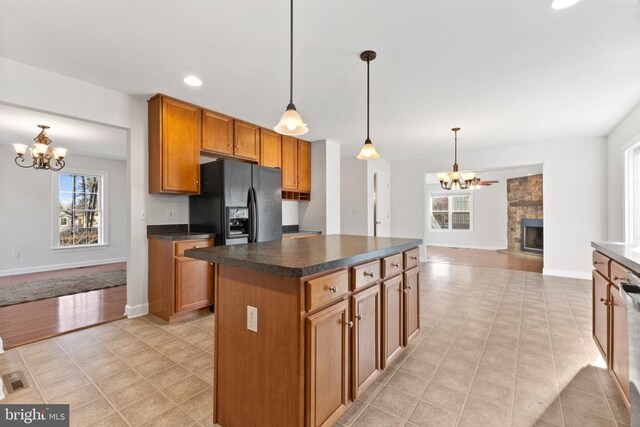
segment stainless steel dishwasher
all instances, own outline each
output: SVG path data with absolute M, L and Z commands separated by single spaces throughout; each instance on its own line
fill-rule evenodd
M 620 292 L 627 306 L 628 326 L 629 354 L 630 398 L 631 404 L 631 426 L 637 427 L 640 426 L 640 277 L 629 273 L 627 279 L 627 283 L 622 283 Z

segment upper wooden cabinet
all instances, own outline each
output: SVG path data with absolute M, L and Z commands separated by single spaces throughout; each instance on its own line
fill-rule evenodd
M 233 118 L 226 116 L 222 114 L 207 110 L 202 110 L 202 142 L 201 151 L 208 153 L 232 156 L 234 153 L 234 122 Z
M 297 139 L 287 136 L 282 136 L 282 187 L 283 191 L 289 191 L 307 193 L 311 192 L 311 158 L 310 160 L 311 151 L 309 142 Z
M 302 192 L 310 192 L 311 188 L 311 150 L 310 143 L 302 140 L 297 140 L 298 148 L 298 190 Z
M 201 143 L 201 109 L 196 106 L 161 95 L 157 95 L 149 100 L 148 111 L 149 193 L 158 193 L 199 194 L 199 155 Z
M 274 131 L 262 128 L 260 130 L 260 165 L 268 167 L 281 168 L 282 162 L 282 148 L 281 135 Z
M 236 119 L 234 122 L 234 156 L 253 161 L 258 161 L 260 152 L 260 129 L 258 126 Z

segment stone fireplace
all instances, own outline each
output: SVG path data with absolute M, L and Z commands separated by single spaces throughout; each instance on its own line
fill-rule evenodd
M 534 249 L 526 252 L 533 252 L 542 253 L 543 248 L 536 250 L 538 246 L 543 246 L 542 233 L 543 207 L 543 195 L 542 191 L 543 183 L 543 176 L 541 174 L 515 178 L 507 180 L 507 191 L 508 209 L 507 218 L 508 230 L 507 235 L 509 251 L 524 252 L 525 243 L 525 238 L 529 237 L 530 240 L 525 247 Z M 536 220 L 540 222 L 540 227 L 528 226 L 526 231 L 522 221 L 531 221 Z
M 525 252 L 542 253 L 544 248 L 543 239 L 544 234 L 543 231 L 543 221 L 534 219 L 523 219 L 521 222 L 521 250 Z

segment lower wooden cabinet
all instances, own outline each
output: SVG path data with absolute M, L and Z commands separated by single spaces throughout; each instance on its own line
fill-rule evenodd
M 612 286 L 611 290 L 610 305 L 611 310 L 610 317 L 610 331 L 611 335 L 610 352 L 610 367 L 611 371 L 625 395 L 629 397 L 630 393 L 629 359 L 628 340 L 627 308 L 619 293 L 618 289 Z
M 308 378 L 306 394 L 307 403 L 306 422 L 308 426 L 332 426 L 346 408 L 349 402 L 349 332 L 353 326 L 353 322 L 350 318 L 348 301 L 345 300 L 306 318 L 307 358 L 307 372 Z
M 419 332 L 420 313 L 419 306 L 419 268 L 416 267 L 404 273 L 404 305 L 404 345 L 406 346 Z
M 394 358 L 403 348 L 404 326 L 403 315 L 404 309 L 403 286 L 403 276 L 399 275 L 382 283 L 383 301 L 382 350 L 382 367 L 385 368 L 390 360 Z
M 352 399 L 355 400 L 377 377 L 381 370 L 381 336 L 380 332 L 381 318 L 381 297 L 380 286 L 376 285 L 351 297 L 353 302 L 353 312 L 352 357 L 353 363 Z
M 593 339 L 607 362 L 608 358 L 608 352 L 609 344 L 608 340 L 609 314 L 609 284 L 607 280 L 601 276 L 599 272 L 595 270 L 593 272 L 593 305 L 592 309 Z
M 149 312 L 154 315 L 168 322 L 177 321 L 190 316 L 192 311 L 206 308 L 214 303 L 214 266 L 209 263 L 184 256 L 184 250 L 189 249 L 213 246 L 213 239 L 175 240 L 150 237 L 148 241 L 149 250 L 148 255 L 148 284 Z

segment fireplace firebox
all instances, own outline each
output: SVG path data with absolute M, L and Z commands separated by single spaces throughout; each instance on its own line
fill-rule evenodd
M 544 234 L 543 231 L 543 220 L 533 219 L 525 219 L 521 221 L 521 250 L 526 252 L 543 253 L 544 248 L 543 239 Z

